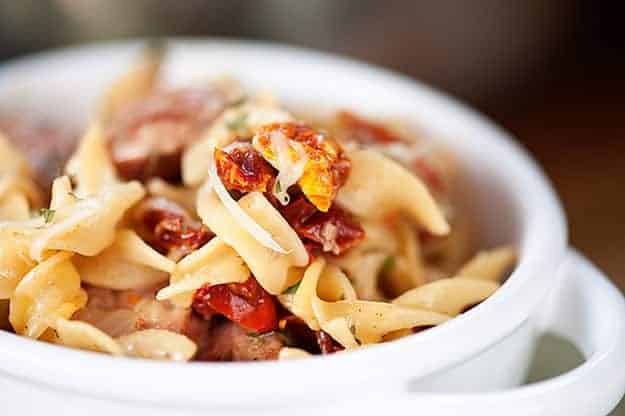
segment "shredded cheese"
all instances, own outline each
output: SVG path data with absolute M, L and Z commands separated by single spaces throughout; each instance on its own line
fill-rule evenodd
M 289 252 L 280 246 L 273 238 L 270 233 L 253 220 L 239 205 L 230 195 L 218 175 L 215 162 L 215 147 L 213 146 L 210 150 L 209 164 L 208 169 L 208 184 L 213 188 L 221 202 L 238 223 L 257 241 L 264 246 L 272 250 L 282 254 L 288 254 Z

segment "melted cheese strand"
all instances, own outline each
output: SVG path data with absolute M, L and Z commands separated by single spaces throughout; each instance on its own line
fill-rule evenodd
M 270 233 L 253 220 L 239 205 L 231 196 L 223 184 L 217 173 L 215 162 L 215 149 L 213 146 L 210 151 L 208 183 L 215 191 L 217 195 L 226 208 L 244 229 L 256 240 L 262 245 L 272 250 L 282 254 L 288 254 L 289 252 L 281 247 L 273 238 Z

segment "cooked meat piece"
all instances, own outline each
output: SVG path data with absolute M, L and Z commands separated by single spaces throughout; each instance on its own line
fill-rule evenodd
M 272 332 L 258 335 L 247 330 L 230 321 L 224 321 L 214 326 L 210 331 L 207 338 L 208 340 L 207 344 L 199 350 L 196 359 L 202 361 L 243 361 L 266 360 L 277 359 L 280 349 L 285 345 L 282 336 Z
M 83 321 L 93 325 L 104 332 L 113 337 L 117 337 L 127 335 L 137 330 L 137 321 L 138 317 L 135 311 L 128 309 L 102 309 L 87 307 L 76 312 L 72 317 L 73 320 Z
M 277 329 L 277 314 L 275 298 L 265 291 L 252 275 L 246 282 L 222 284 L 210 286 L 204 285 L 194 293 L 192 308 L 206 319 L 210 319 L 215 313 L 222 315 L 235 322 L 250 331 L 260 333 L 271 331 Z
M 137 231 L 144 240 L 157 250 L 175 261 L 179 260 L 183 257 L 207 243 L 214 235 L 207 227 L 200 222 L 192 219 L 185 209 L 174 202 L 161 197 L 152 197 L 144 200 L 134 209 L 134 218 L 136 222 Z
M 203 319 L 196 315 L 189 309 L 179 308 L 167 301 L 159 302 L 154 299 L 155 290 L 143 291 L 117 291 L 86 286 L 89 300 L 87 306 L 75 314 L 73 319 L 81 320 L 92 324 L 112 336 L 126 335 L 134 331 L 146 329 L 163 329 L 183 334 L 198 344 L 198 347 L 205 345 L 211 322 Z
M 145 329 L 162 329 L 182 334 L 186 336 L 197 344 L 199 350 L 207 345 L 212 323 L 210 320 L 205 320 L 193 313 L 192 309 L 180 308 L 167 301 L 159 301 L 152 299 L 147 299 L 138 303 L 134 309 L 137 314 L 136 329 L 140 330 Z
M 140 301 L 133 309 L 137 314 L 137 329 L 163 329 L 184 334 L 191 320 L 192 312 L 188 309 L 177 307 L 171 303 L 166 301 L 159 301 L 147 298 Z
M 108 130 L 112 157 L 120 176 L 127 180 L 135 179 L 144 181 L 151 177 L 160 177 L 166 180 L 175 182 L 180 180 L 180 162 L 183 149 L 198 139 L 203 131 L 219 116 L 229 103 L 227 94 L 220 87 L 214 86 L 201 89 L 184 89 L 156 92 L 145 99 L 132 103 L 114 115 Z
M 76 146 L 76 136 L 67 130 L 55 125 L 19 116 L 0 115 L 0 129 L 25 156 L 34 171 L 36 180 L 43 191 L 48 192 L 53 180 L 61 174 L 64 166 Z

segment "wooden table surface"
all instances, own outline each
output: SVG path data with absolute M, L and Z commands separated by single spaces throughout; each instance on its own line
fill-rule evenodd
M 597 79 L 564 83 L 548 93 L 544 99 L 531 103 L 525 111 L 517 112 L 513 115 L 493 116 L 505 127 L 519 138 L 542 165 L 553 182 L 566 210 L 569 223 L 571 243 L 598 265 L 625 291 L 625 100 L 625 82 L 609 77 L 597 77 Z

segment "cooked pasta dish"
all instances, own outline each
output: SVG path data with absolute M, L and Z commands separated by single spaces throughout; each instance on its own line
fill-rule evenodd
M 119 356 L 186 361 L 242 361 L 301 358 L 313 354 L 330 354 L 395 340 L 446 322 L 493 295 L 516 262 L 515 250 L 509 246 L 477 251 L 475 231 L 457 196 L 457 169 L 452 156 L 400 123 L 376 119 L 344 110 L 322 117 L 288 111 L 269 92 L 248 93 L 235 81 L 226 77 L 187 87 L 166 86 L 159 79 L 164 50 L 152 46 L 103 93 L 100 104 L 81 135 L 35 121 L 26 114 L 0 113 L 0 320 L 5 331 L 50 343 Z

